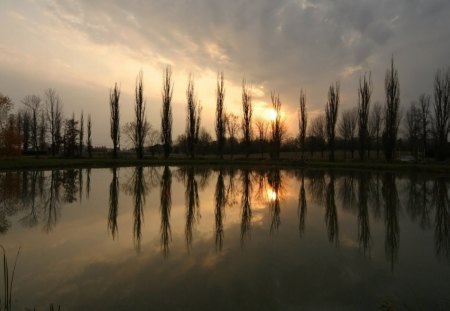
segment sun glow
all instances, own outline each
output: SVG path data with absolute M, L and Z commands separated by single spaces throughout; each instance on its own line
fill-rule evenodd
M 273 109 L 268 109 L 266 114 L 266 118 L 270 121 L 274 121 L 277 117 L 277 112 Z
M 267 196 L 269 201 L 275 201 L 277 198 L 277 194 L 274 190 L 270 189 L 268 189 L 267 192 Z

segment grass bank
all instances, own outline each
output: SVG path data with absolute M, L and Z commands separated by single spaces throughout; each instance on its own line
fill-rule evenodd
M 161 166 L 165 165 L 174 166 L 199 166 L 228 167 L 232 166 L 237 167 L 274 168 L 313 168 L 371 170 L 396 171 L 418 171 L 428 173 L 441 173 L 450 174 L 450 164 L 438 162 L 422 163 L 416 163 L 394 162 L 390 163 L 378 161 L 363 162 L 357 161 L 338 161 L 334 162 L 322 161 L 302 161 L 297 159 L 287 158 L 283 158 L 279 160 L 275 160 L 255 158 L 243 158 L 241 157 L 221 159 L 214 157 L 200 157 L 195 159 L 191 159 L 183 157 L 166 159 L 160 158 L 145 158 L 141 160 L 130 157 L 124 157 L 116 159 L 105 157 L 67 159 L 46 157 L 37 158 L 31 157 L 23 157 L 11 159 L 0 159 L 0 170 L 4 171 L 9 170 L 35 169 L 76 168 L 96 168 L 125 167 L 142 165 L 143 166 Z

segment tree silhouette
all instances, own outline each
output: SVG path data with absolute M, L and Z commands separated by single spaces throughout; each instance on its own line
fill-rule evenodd
M 118 153 L 118 149 L 120 146 L 120 113 L 119 109 L 120 93 L 120 87 L 115 83 L 114 89 L 110 91 L 109 101 L 110 107 L 110 136 L 112 140 L 113 144 L 113 157 L 117 159 Z
M 39 96 L 33 95 L 27 95 L 22 101 L 22 102 L 27 108 L 29 110 L 31 122 L 30 121 L 31 135 L 31 141 L 33 149 L 35 152 L 39 152 L 38 123 L 38 119 L 41 108 L 41 99 Z
M 162 100 L 161 123 L 161 140 L 163 144 L 164 148 L 164 157 L 167 159 L 172 151 L 172 124 L 173 120 L 172 113 L 172 108 L 171 104 L 173 91 L 172 74 L 171 67 L 167 66 L 163 74 L 163 81 Z
M 141 70 L 136 79 L 135 98 L 135 125 L 134 129 L 135 145 L 136 154 L 138 159 L 143 159 L 144 155 L 144 146 L 146 130 L 148 127 L 147 120 L 145 114 L 146 107 L 146 103 L 143 97 L 143 73 Z
M 234 154 L 234 147 L 237 139 L 237 135 L 239 128 L 239 121 L 238 116 L 232 113 L 228 113 L 226 116 L 226 126 L 229 137 L 231 158 Z
M 348 147 L 350 147 L 351 155 L 352 160 L 354 156 L 354 145 L 355 135 L 358 119 L 358 112 L 355 108 L 346 110 L 342 114 L 341 121 L 338 128 L 339 134 L 343 138 L 344 142 L 344 156 L 346 159 L 346 152 Z
M 427 148 L 427 142 L 429 135 L 431 122 L 430 109 L 430 95 L 425 94 L 421 94 L 419 98 L 419 104 L 420 126 L 420 131 L 421 147 L 423 154 L 423 158 L 427 157 L 426 156 Z
M 359 81 L 358 96 L 358 126 L 359 148 L 359 155 L 361 160 L 364 160 L 365 151 L 368 149 L 368 141 L 369 137 L 368 126 L 368 122 L 370 106 L 371 95 L 373 90 L 373 86 L 371 80 L 371 74 L 369 73 L 367 80 L 365 74 L 362 80 L 361 77 Z
M 380 147 L 379 143 L 380 141 L 380 136 L 383 119 L 382 116 L 382 107 L 380 103 L 376 102 L 371 110 L 369 123 L 370 135 L 374 140 L 375 138 L 376 145 L 377 159 L 379 159 L 379 155 Z
M 224 106 L 224 98 L 225 94 L 224 83 L 224 76 L 223 72 L 218 74 L 217 83 L 217 89 L 216 94 L 217 98 L 216 103 L 216 119 L 215 128 L 217 143 L 218 153 L 221 159 L 223 158 L 223 154 L 225 143 L 226 135 L 226 114 Z
M 92 152 L 93 148 L 92 143 L 92 129 L 91 116 L 89 113 L 88 117 L 87 130 L 87 149 L 89 158 L 92 158 Z
M 252 137 L 252 113 L 253 115 L 252 97 L 251 92 L 247 85 L 245 80 L 243 80 L 242 89 L 242 98 L 243 116 L 242 123 L 243 141 L 246 148 L 246 157 L 248 157 L 250 153 L 250 149 Z
M 258 139 L 260 147 L 261 157 L 262 159 L 264 156 L 264 151 L 265 144 L 267 137 L 267 133 L 269 125 L 270 124 L 266 121 L 261 119 L 257 119 L 255 123 L 256 131 L 257 131 Z
M 434 130 L 436 143 L 436 155 L 438 160 L 445 160 L 447 153 L 447 140 L 450 129 L 450 66 L 445 69 L 438 70 L 435 77 L 434 86 L 434 112 L 435 126 Z
M 334 161 L 335 157 L 334 155 L 335 143 L 335 130 L 337 119 L 338 113 L 338 109 L 340 97 L 339 92 L 340 94 L 340 87 L 339 82 L 335 82 L 337 84 L 329 86 L 328 99 L 325 109 L 326 127 L 326 134 L 330 153 L 329 156 L 330 161 Z
M 400 119 L 399 118 L 399 111 L 400 99 L 399 95 L 400 91 L 398 72 L 394 65 L 394 60 L 392 56 L 391 63 L 391 67 L 387 70 L 385 78 L 385 84 L 386 102 L 385 106 L 384 117 L 385 125 L 383 133 L 383 144 L 385 157 L 387 161 L 392 161 L 395 157 L 395 155 L 397 136 Z
M 81 113 L 79 125 L 80 126 L 79 133 L 79 155 L 81 158 L 83 154 L 84 144 L 84 117 L 83 110 Z
M 305 158 L 305 146 L 306 148 L 305 142 L 307 130 L 307 122 L 306 101 L 306 96 L 303 90 L 300 91 L 299 108 L 298 116 L 299 122 L 299 137 L 300 147 L 302 154 L 302 160 L 306 159 Z
M 62 139 L 62 133 L 61 133 L 63 122 L 62 110 L 62 106 L 60 98 L 57 94 L 55 90 L 50 88 L 45 91 L 45 98 L 47 114 L 47 118 L 49 126 L 50 135 L 51 141 L 51 152 L 53 156 L 59 153 L 59 150 Z
M 275 95 L 275 93 L 271 93 L 272 106 L 275 112 L 275 118 L 271 122 L 271 142 L 272 148 L 271 157 L 274 159 L 279 159 L 280 155 L 281 144 L 286 132 L 286 128 L 282 121 L 281 116 L 281 110 L 282 104 L 279 98 L 279 95 Z
M 187 117 L 186 132 L 188 152 L 192 159 L 195 158 L 195 147 L 198 141 L 199 135 L 200 124 L 202 107 L 197 100 L 195 95 L 194 82 L 191 76 L 189 78 L 187 92 L 186 90 L 187 102 Z

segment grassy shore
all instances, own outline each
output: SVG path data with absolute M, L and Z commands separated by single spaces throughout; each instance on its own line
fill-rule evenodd
M 240 157 L 221 159 L 214 157 L 201 157 L 194 159 L 183 157 L 172 158 L 168 159 L 158 158 L 146 158 L 142 160 L 138 160 L 132 157 L 123 157 L 116 159 L 106 157 L 82 158 L 69 159 L 45 157 L 38 158 L 32 157 L 22 157 L 11 159 L 0 159 L 0 170 L 44 169 L 67 168 L 99 168 L 137 166 L 161 166 L 165 165 L 174 166 L 189 166 L 193 165 L 197 166 L 226 167 L 232 166 L 239 167 L 272 168 L 315 168 L 338 169 L 374 170 L 395 171 L 415 171 L 450 174 L 450 163 L 432 162 L 428 163 L 394 162 L 390 163 L 379 161 L 362 162 L 358 161 L 338 161 L 334 162 L 322 161 L 302 161 L 298 159 L 288 158 L 283 158 L 279 160 L 275 160 L 255 158 L 246 158 Z

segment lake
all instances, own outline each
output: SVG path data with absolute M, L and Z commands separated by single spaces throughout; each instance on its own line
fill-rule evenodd
M 33 309 L 48 310 L 51 303 L 64 310 L 316 310 L 450 310 L 450 201 L 448 176 L 405 173 L 333 170 L 223 169 L 210 169 L 199 167 L 137 167 L 129 168 L 0 172 L 0 243 L 5 248 L 11 270 L 15 255 L 20 247 L 13 287 L 13 310 Z

